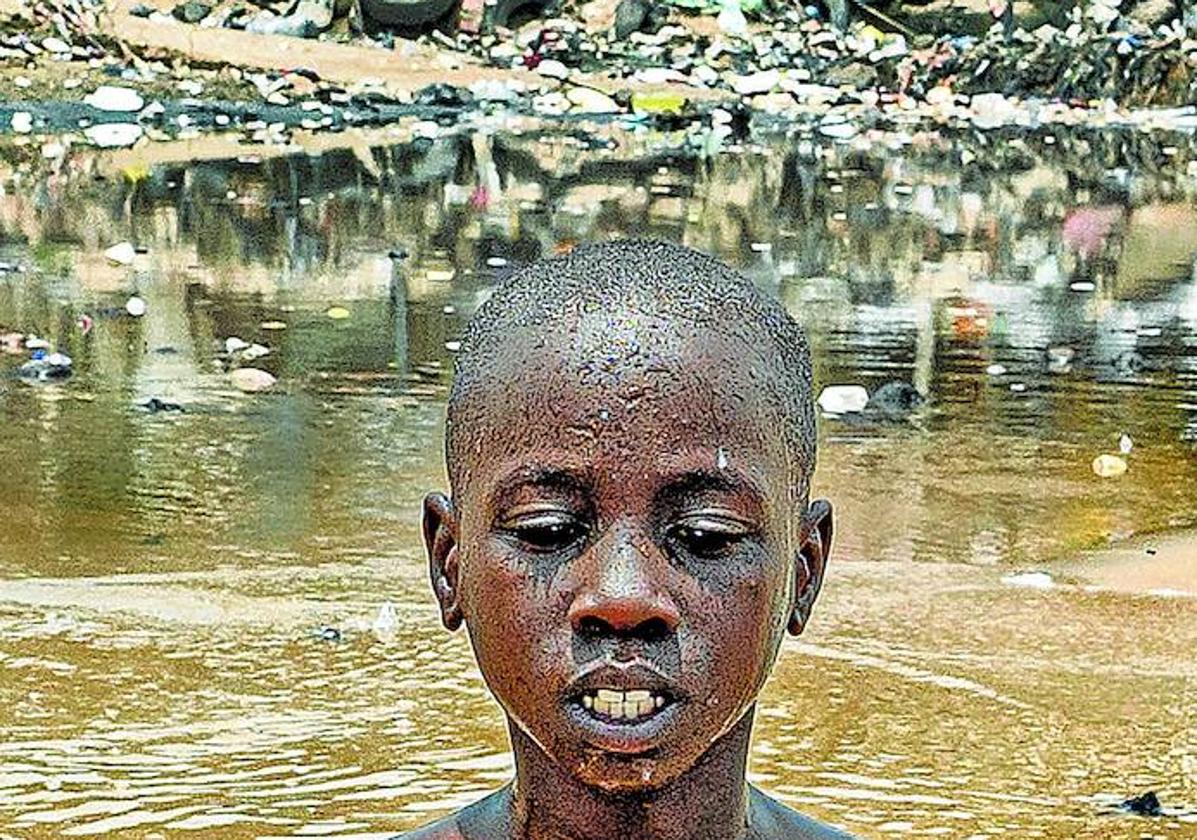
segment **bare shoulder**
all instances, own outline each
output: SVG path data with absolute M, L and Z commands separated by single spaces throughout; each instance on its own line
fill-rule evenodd
M 509 789 L 505 787 L 461 810 L 429 824 L 397 836 L 392 840 L 506 840 L 509 836 L 506 805 Z
M 757 837 L 781 840 L 853 840 L 853 835 L 805 816 L 777 801 L 753 786 L 750 795 L 750 821 Z

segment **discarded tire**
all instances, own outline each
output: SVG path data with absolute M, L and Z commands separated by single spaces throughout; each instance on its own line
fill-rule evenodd
M 377 23 L 389 26 L 407 27 L 422 26 L 438 19 L 446 14 L 454 4 L 456 0 L 361 0 L 361 8 L 364 16 Z

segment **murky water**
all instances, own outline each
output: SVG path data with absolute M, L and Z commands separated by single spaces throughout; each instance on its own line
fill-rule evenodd
M 442 631 L 426 590 L 417 519 L 421 495 L 443 485 L 440 426 L 453 342 L 467 316 L 509 266 L 582 241 L 633 232 L 670 238 L 719 253 L 774 291 L 811 331 L 821 384 L 909 380 L 931 396 L 930 405 L 901 423 L 823 421 L 818 486 L 839 508 L 835 566 L 809 635 L 789 643 L 762 703 L 751 771 L 758 782 L 795 806 L 866 836 L 1191 837 L 1197 826 L 1197 594 L 1109 591 L 1063 575 L 1047 590 L 1008 583 L 1012 573 L 1056 568 L 1079 548 L 1197 522 L 1197 186 L 1188 139 L 1134 136 L 862 137 L 847 145 L 808 136 L 772 136 L 707 157 L 679 138 L 608 129 L 601 135 L 497 135 L 397 143 L 356 141 L 315 155 L 178 143 L 139 153 L 74 152 L 52 172 L 34 144 L 0 149 L 0 328 L 41 335 L 74 358 L 75 376 L 57 385 L 0 380 L 0 837 L 386 837 L 474 799 L 509 777 L 503 729 L 462 638 Z M 228 383 L 230 336 L 271 349 L 254 364 L 280 378 L 274 391 L 243 395 Z M 1157 789 L 1168 815 L 1153 820 L 1109 813 L 1111 802 Z M 1089 465 L 1131 438 L 1128 473 L 1101 480 Z M 125 239 L 142 249 L 130 267 L 110 264 L 102 250 Z M 379 638 L 371 626 L 384 600 L 396 605 L 396 625 Z M 133 293 L 148 303 L 140 320 L 123 313 Z M 29 352 L 2 357 L 10 375 Z

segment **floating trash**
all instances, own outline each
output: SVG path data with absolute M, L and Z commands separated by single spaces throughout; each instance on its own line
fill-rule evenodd
M 277 380 L 273 375 L 260 369 L 250 367 L 236 368 L 229 374 L 231 383 L 239 390 L 248 393 L 262 392 L 270 389 L 276 384 Z
M 1128 465 L 1125 459 L 1118 456 L 1107 454 L 1103 454 L 1096 457 L 1092 463 L 1092 469 L 1095 474 L 1102 478 L 1111 478 L 1120 476 L 1126 473 L 1128 469 Z
M 388 641 L 394 638 L 398 624 L 396 611 L 393 603 L 388 601 L 383 603 L 372 625 L 372 629 L 375 636 L 379 641 Z
M 1157 794 L 1153 791 L 1149 791 L 1141 795 L 1125 800 L 1119 805 L 1119 809 L 1141 816 L 1159 817 L 1163 815 L 1163 810 Z
M 1056 584 L 1049 573 L 1041 571 L 1028 571 L 1005 575 L 1001 579 L 1002 583 L 1013 586 L 1041 589 L 1050 589 Z
M 65 354 L 56 352 L 47 354 L 41 349 L 34 351 L 34 358 L 26 362 L 17 369 L 18 376 L 25 380 L 43 382 L 66 379 L 72 375 L 72 359 Z
M 818 397 L 818 405 L 826 414 L 839 415 L 863 411 L 869 401 L 868 391 L 861 385 L 832 385 L 824 388 Z
M 1120 436 L 1119 443 L 1119 450 L 1122 455 L 1129 455 L 1133 449 L 1134 445 L 1132 438 L 1124 433 Z
M 249 343 L 236 336 L 231 336 L 225 339 L 224 346 L 226 354 L 232 355 L 241 351 L 249 347 Z

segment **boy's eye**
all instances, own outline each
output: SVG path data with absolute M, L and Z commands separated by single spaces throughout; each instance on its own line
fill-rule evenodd
M 743 524 L 729 519 L 710 517 L 702 517 L 679 522 L 669 530 L 669 540 L 689 554 L 699 557 L 712 558 L 723 555 L 744 539 L 750 535 L 750 530 Z
M 504 528 L 528 548 L 534 551 L 547 553 L 561 550 L 575 543 L 585 535 L 585 527 L 576 519 L 570 515 L 557 513 L 543 513 L 519 517 L 505 524 Z

